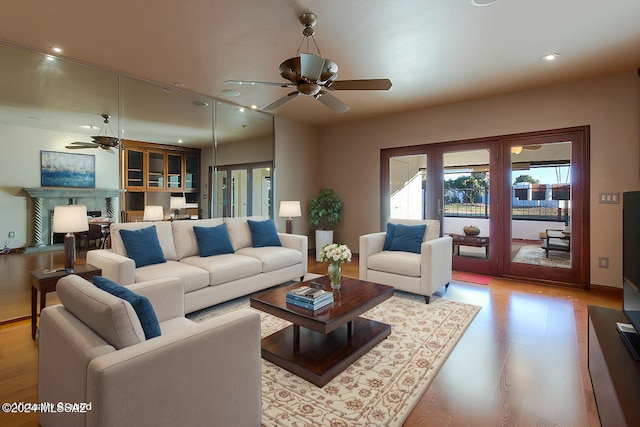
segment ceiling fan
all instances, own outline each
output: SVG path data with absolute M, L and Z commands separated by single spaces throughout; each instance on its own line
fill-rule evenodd
M 112 135 L 114 134 L 109 122 L 110 114 L 102 114 L 104 121 L 102 128 L 97 136 L 91 136 L 93 142 L 73 142 L 65 147 L 69 149 L 101 148 L 111 153 L 115 153 L 112 148 L 118 149 L 119 145 L 119 139 L 115 136 L 108 136 L 105 129 L 107 126 Z M 104 135 L 102 135 L 104 129 Z
M 534 145 L 515 146 L 511 147 L 511 152 L 516 155 L 521 153 L 524 149 L 533 150 L 537 150 L 542 148 L 542 145 L 538 144 L 532 144 Z
M 299 16 L 300 23 L 304 26 L 303 38 L 297 51 L 297 56 L 286 60 L 281 63 L 279 68 L 281 76 L 289 82 L 284 83 L 253 81 L 228 80 L 224 83 L 233 84 L 258 84 L 297 89 L 263 108 L 265 111 L 274 110 L 290 100 L 300 95 L 312 96 L 336 113 L 342 113 L 348 111 L 350 107 L 332 95 L 327 91 L 344 90 L 389 90 L 393 83 L 388 79 L 336 80 L 338 68 L 336 63 L 328 59 L 323 58 L 313 36 L 314 32 L 313 28 L 317 22 L 317 16 L 312 13 L 305 13 Z M 308 49 L 309 39 L 313 40 L 318 54 L 300 53 L 300 48 L 306 39 Z

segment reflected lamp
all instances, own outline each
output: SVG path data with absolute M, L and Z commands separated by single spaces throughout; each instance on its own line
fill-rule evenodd
M 144 210 L 143 217 L 143 221 L 161 221 L 164 219 L 163 208 L 162 206 L 146 205 Z
M 65 233 L 64 246 L 64 257 L 65 261 L 64 265 L 65 269 L 68 273 L 73 273 L 76 255 L 75 246 L 75 233 L 85 232 L 89 229 L 86 206 L 80 205 L 68 205 L 64 206 L 55 206 L 53 218 L 53 232 L 58 233 Z
M 180 209 L 186 208 L 186 197 L 184 196 L 171 196 L 170 199 L 170 209 L 175 212 L 174 213 L 174 219 L 178 219 L 179 213 L 180 213 Z
M 301 209 L 299 201 L 280 201 L 279 217 L 287 217 L 286 224 L 286 233 L 292 234 L 292 227 L 293 217 L 301 217 Z

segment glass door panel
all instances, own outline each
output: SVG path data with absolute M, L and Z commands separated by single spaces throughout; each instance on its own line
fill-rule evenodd
M 230 216 L 228 200 L 228 184 L 228 171 L 224 170 L 218 170 L 215 172 L 216 176 L 215 182 L 216 188 L 214 194 L 215 194 L 214 209 L 214 217 L 228 217 Z
M 389 158 L 389 188 L 390 192 L 389 207 L 390 218 L 409 219 L 424 219 L 426 210 L 425 207 L 426 195 L 426 168 L 427 156 L 423 154 L 419 155 L 399 156 Z
M 571 155 L 572 149 L 570 141 L 537 144 L 521 145 L 512 145 L 510 154 L 511 176 L 510 243 L 510 265 L 506 268 L 510 272 L 529 272 L 535 277 L 553 280 L 569 280 L 572 267 L 572 231 L 571 222 L 572 210 Z
M 455 150 L 442 148 L 442 217 L 441 221 L 443 234 L 451 235 L 453 239 L 453 265 L 455 269 L 480 273 L 489 273 L 490 269 L 489 260 L 491 256 L 491 232 L 490 177 L 490 147 L 473 149 Z
M 251 215 L 264 216 L 269 217 L 271 210 L 271 167 L 265 167 L 263 168 L 258 168 L 252 169 L 252 180 Z
M 148 177 L 147 186 L 150 188 L 164 188 L 165 162 L 165 157 L 163 153 L 149 152 L 148 155 Z
M 247 180 L 248 174 L 246 169 L 231 170 L 231 217 L 242 217 L 248 215 L 247 205 L 248 191 L 248 182 Z

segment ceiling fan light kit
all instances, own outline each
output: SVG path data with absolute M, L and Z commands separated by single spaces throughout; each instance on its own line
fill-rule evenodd
M 300 23 L 304 26 L 303 37 L 295 57 L 287 59 L 280 64 L 280 75 L 289 82 L 283 83 L 229 80 L 224 83 L 233 84 L 256 84 L 286 87 L 297 89 L 263 108 L 267 111 L 274 110 L 290 100 L 300 95 L 313 97 L 338 114 L 348 111 L 350 107 L 326 91 L 345 90 L 389 90 L 392 84 L 389 79 L 348 80 L 338 81 L 338 65 L 334 62 L 321 56 L 320 50 L 313 36 L 314 32 L 313 28 L 317 22 L 317 16 L 312 13 L 305 13 L 299 16 Z M 306 39 L 308 51 L 309 39 L 313 41 L 318 55 L 299 52 Z
M 112 148 L 119 149 L 119 138 L 115 137 L 112 129 L 109 123 L 109 118 L 112 117 L 108 114 L 102 114 L 104 124 L 99 132 L 97 136 L 91 136 L 93 142 L 72 142 L 71 145 L 66 146 L 67 149 L 101 148 L 111 153 L 115 153 Z M 111 136 L 107 135 L 107 126 Z M 102 134 L 104 130 L 104 136 Z

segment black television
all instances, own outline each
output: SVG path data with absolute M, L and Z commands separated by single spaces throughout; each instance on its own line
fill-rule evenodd
M 640 246 L 640 191 L 623 193 L 623 312 L 632 326 L 632 329 L 619 324 L 617 328 L 635 360 L 640 361 Z

